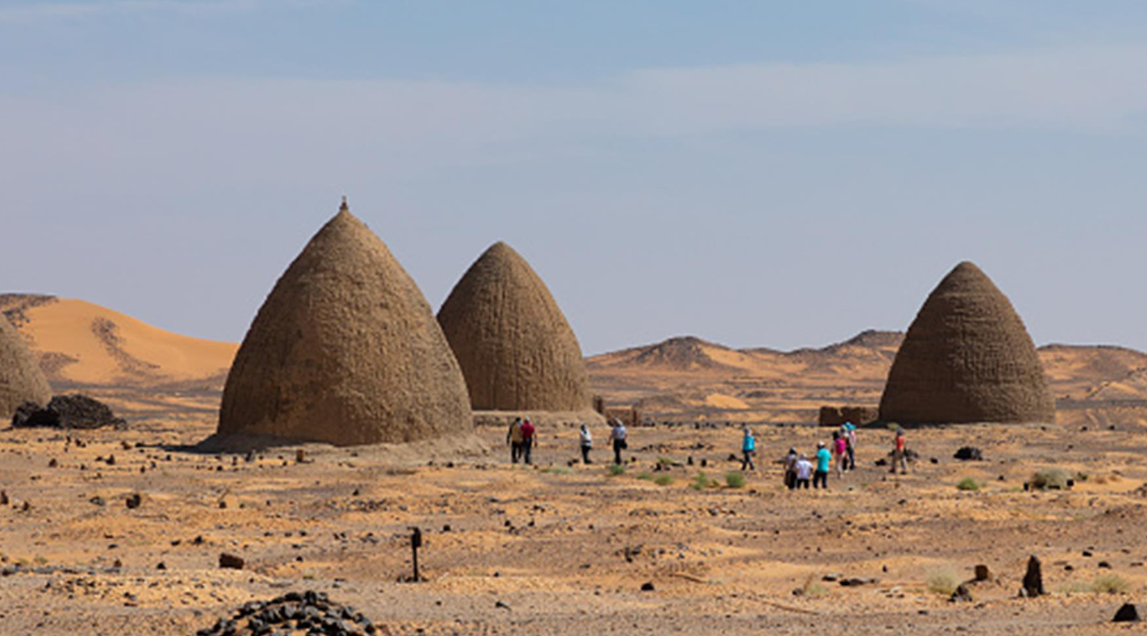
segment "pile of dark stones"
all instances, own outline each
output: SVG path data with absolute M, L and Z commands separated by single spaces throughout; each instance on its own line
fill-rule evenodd
M 54 396 L 45 408 L 30 401 L 18 407 L 12 421 L 12 427 L 44 427 L 70 429 L 93 429 L 105 427 L 123 428 L 127 425 L 124 419 L 116 417 L 112 409 L 102 402 L 81 394 Z
M 231 618 L 221 618 L 211 627 L 197 631 L 195 636 L 263 636 L 267 635 L 284 636 L 364 636 L 378 634 L 379 630 L 364 615 L 353 608 L 330 600 L 326 593 L 312 591 L 292 592 L 268 601 L 255 601 L 244 604 Z

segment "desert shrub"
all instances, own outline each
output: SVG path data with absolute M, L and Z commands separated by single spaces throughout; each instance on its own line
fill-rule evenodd
M 623 475 L 626 471 L 626 466 L 619 464 L 610 464 L 607 469 L 609 476 L 618 476 Z
M 648 472 L 643 472 L 637 475 L 637 479 L 648 481 L 652 481 L 654 478 L 652 474 Z
M 943 568 L 928 573 L 926 581 L 928 590 L 934 593 L 945 596 L 951 596 L 955 591 L 959 584 L 958 578 L 955 572 L 950 568 Z
M 708 477 L 705 473 L 701 472 L 696 475 L 690 484 L 690 488 L 699 491 L 710 488 L 716 487 L 719 484 L 714 480 Z
M 745 486 L 746 482 L 744 475 L 736 471 L 731 471 L 726 473 L 725 478 L 726 485 L 731 488 L 740 488 Z
M 804 596 L 812 598 L 820 597 L 828 594 L 829 592 L 828 588 L 822 584 L 814 581 L 804 588 Z
M 1033 489 L 1045 490 L 1050 489 L 1056 489 L 1065 490 L 1068 486 L 1068 482 L 1071 478 L 1067 472 L 1061 469 L 1046 469 L 1038 471 L 1034 474 L 1031 480 L 1031 485 Z
M 653 482 L 660 486 L 666 486 L 670 485 L 674 482 L 674 478 L 670 475 L 666 474 L 658 475 Z
M 656 461 L 657 464 L 663 468 L 668 468 L 673 466 L 674 464 L 673 460 L 665 456 L 659 456 Z
M 1127 592 L 1129 588 L 1129 583 L 1117 574 L 1111 573 L 1098 576 L 1092 584 L 1092 591 L 1096 593 L 1105 593 L 1114 594 Z
M 978 481 L 970 477 L 966 477 L 956 484 L 956 488 L 962 491 L 976 491 L 980 489 L 980 485 Z

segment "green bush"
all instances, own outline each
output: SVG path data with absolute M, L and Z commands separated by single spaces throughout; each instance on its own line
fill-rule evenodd
M 976 491 L 980 489 L 980 483 L 973 478 L 967 477 L 958 482 L 956 488 L 962 491 Z
M 1071 476 L 1064 470 L 1056 468 L 1057 469 L 1046 469 L 1038 471 L 1034 474 L 1031 480 L 1031 485 L 1033 489 L 1044 490 L 1053 489 L 1066 490 Z
M 660 486 L 666 486 L 670 485 L 674 482 L 674 478 L 670 475 L 666 474 L 658 475 L 653 482 Z
M 713 488 L 719 485 L 716 481 L 708 477 L 705 473 L 701 472 L 696 475 L 690 484 L 690 488 L 699 491 L 710 488 Z
M 609 476 L 618 476 L 623 475 L 626 471 L 626 466 L 619 464 L 610 464 L 607 469 Z
M 741 488 L 745 486 L 746 482 L 744 475 L 739 472 L 734 471 L 726 472 L 725 479 L 726 485 L 731 488 Z
M 654 478 L 652 474 L 647 472 L 643 472 L 637 475 L 637 479 L 648 481 L 652 481 Z

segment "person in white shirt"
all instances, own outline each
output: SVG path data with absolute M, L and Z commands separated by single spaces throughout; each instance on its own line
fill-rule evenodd
M 622 465 L 621 451 L 627 448 L 627 440 L 626 442 L 627 432 L 625 426 L 619 419 L 615 418 L 613 422 L 613 427 L 610 435 L 615 455 L 615 464 Z
M 593 462 L 589 459 L 589 454 L 592 449 L 592 436 L 586 423 L 581 423 L 579 434 L 580 447 L 584 464 L 589 464 Z
M 808 459 L 806 455 L 802 454 L 796 463 L 795 468 L 796 488 L 800 488 L 809 489 L 811 476 L 813 469 L 813 465 Z

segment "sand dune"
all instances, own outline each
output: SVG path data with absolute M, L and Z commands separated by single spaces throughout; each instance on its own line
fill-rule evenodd
M 41 363 L 53 383 L 70 383 L 90 385 L 123 385 L 146 386 L 209 379 L 225 375 L 237 348 L 237 344 L 192 338 L 157 329 L 129 316 L 85 301 L 44 296 L 7 295 L 0 297 L 0 308 L 18 328 L 33 350 L 41 356 Z

